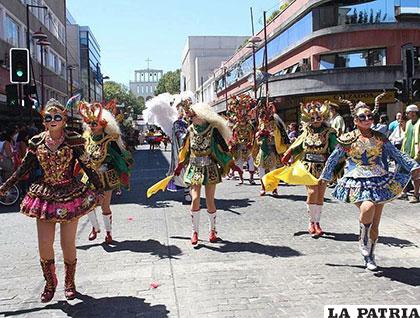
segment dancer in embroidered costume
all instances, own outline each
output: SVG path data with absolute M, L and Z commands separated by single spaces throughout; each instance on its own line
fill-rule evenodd
M 256 101 L 246 94 L 231 97 L 229 104 L 229 112 L 234 124 L 232 129 L 233 133 L 232 139 L 229 141 L 230 149 L 236 164 L 239 168 L 240 184 L 243 184 L 243 166 L 246 162 L 250 176 L 249 180 L 250 184 L 255 184 L 254 178 L 255 168 L 253 158 L 251 153 L 254 143 L 255 131 L 254 127 L 250 121 L 249 111 L 256 105 Z
M 183 104 L 186 115 L 192 120 L 192 124 L 188 129 L 189 132 L 183 147 L 180 152 L 179 162 L 174 175 L 179 175 L 184 167 L 187 166 L 184 178 L 185 182 L 190 185 L 192 198 L 191 208 L 192 228 L 192 235 L 191 242 L 195 247 L 198 243 L 200 208 L 200 197 L 201 187 L 205 186 L 206 202 L 210 225 L 209 241 L 213 243 L 217 241 L 216 222 L 216 208 L 214 200 L 216 185 L 221 182 L 222 175 L 226 174 L 234 163 L 232 158 L 228 151 L 227 141 L 231 138 L 231 132 L 227 125 L 227 121 L 215 113 L 211 107 L 206 104 L 196 104 L 190 107 L 189 105 Z
M 379 233 L 379 225 L 383 208 L 385 203 L 394 199 L 399 195 L 410 180 L 410 172 L 415 179 L 419 176 L 420 170 L 419 164 L 401 152 L 389 142 L 386 136 L 371 129 L 373 118 L 379 109 L 379 100 L 384 93 L 375 98 L 375 108 L 373 113 L 365 103 L 360 102 L 354 107 L 350 101 L 342 101 L 349 105 L 354 119 L 354 123 L 357 129 L 339 137 L 337 147 L 329 158 L 320 178 L 325 183 L 332 179 L 335 167 L 342 157 L 347 156 L 346 170 L 343 177 L 338 182 L 333 192 L 333 196 L 341 201 L 355 204 L 360 212 L 360 227 L 359 248 L 364 259 L 366 268 L 370 270 L 376 270 L 375 251 Z M 389 172 L 387 164 L 387 158 L 394 159 L 405 172 Z
M 329 156 L 333 151 L 337 143 L 336 130 L 327 124 L 330 109 L 328 100 L 323 104 L 316 102 L 312 102 L 305 105 L 301 104 L 301 114 L 304 125 L 303 132 L 285 153 L 281 161 L 285 165 L 289 164 L 291 158 L 295 159 L 300 158 L 306 169 L 315 177 L 319 178 L 322 171 Z M 317 185 L 311 186 L 307 186 L 307 209 L 309 216 L 309 222 L 308 231 L 314 237 L 322 236 L 323 232 L 320 226 L 321 213 L 323 207 L 326 184 L 320 183 Z
M 171 139 L 172 143 L 171 154 L 171 160 L 169 169 L 167 175 L 173 174 L 178 164 L 179 153 L 186 138 L 188 134 L 188 119 L 185 114 L 184 109 L 192 105 L 196 101 L 192 92 L 182 92 L 180 95 L 176 96 L 173 105 L 176 109 L 178 113 L 178 119 L 173 123 L 172 128 Z M 184 175 L 186 170 L 184 168 L 178 176 L 174 176 L 168 188 L 169 191 L 177 191 L 178 189 L 182 189 L 184 193 L 184 200 L 190 204 L 192 200 L 190 192 L 190 188 L 184 181 Z
M 30 187 L 21 205 L 21 212 L 26 215 L 37 219 L 39 253 L 41 260 L 41 265 L 46 284 L 41 297 L 41 302 L 48 302 L 52 300 L 57 286 L 57 277 L 55 271 L 54 251 L 53 247 L 56 223 L 60 223 L 61 236 L 60 236 L 65 268 L 65 280 L 64 285 L 65 297 L 70 300 L 76 298 L 76 289 L 74 280 L 77 260 L 76 255 L 75 239 L 77 230 L 78 219 L 92 210 L 96 204 L 96 194 L 73 176 L 76 160 L 83 168 L 96 188 L 100 190 L 102 186 L 97 174 L 92 168 L 84 149 L 84 139 L 76 133 L 65 130 L 67 115 L 66 109 L 58 101 L 51 99 L 47 104 L 43 115 L 46 131 L 33 137 L 29 142 L 27 153 L 18 169 L 0 188 L 0 196 L 4 193 L 31 170 L 39 166 L 43 174 Z
M 272 171 L 281 165 L 281 158 L 290 143 L 287 133 L 285 124 L 277 113 L 274 103 L 269 102 L 259 106 L 259 122 L 256 134 L 255 133 L 256 149 L 254 149 L 255 161 L 255 165 L 258 167 L 260 179 L 261 180 L 266 173 Z M 260 194 L 262 196 L 266 194 L 265 188 L 262 182 L 261 183 L 262 188 Z M 275 189 L 272 194 L 277 196 L 277 189 Z
M 106 232 L 105 243 L 109 244 L 112 243 L 112 212 L 110 207 L 112 196 L 112 191 L 121 187 L 129 189 L 129 177 L 133 163 L 131 155 L 125 148 L 121 135 L 120 129 L 112 112 L 114 112 L 116 107 L 112 104 L 107 104 L 106 109 L 99 103 L 88 104 L 84 102 L 79 102 L 79 111 L 84 120 L 85 131 L 84 136 L 86 140 L 85 148 L 91 159 L 94 167 L 100 177 L 104 191 L 103 198 L 100 203 Z M 95 210 L 87 214 L 92 225 L 92 230 L 89 236 L 89 240 L 95 240 L 100 229 Z M 88 183 L 89 181 L 86 174 L 82 178 L 83 182 Z

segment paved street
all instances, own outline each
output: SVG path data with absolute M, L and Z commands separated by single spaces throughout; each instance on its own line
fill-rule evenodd
M 87 240 L 90 226 L 86 217 L 81 218 L 77 240 L 79 264 L 76 283 L 81 296 L 68 304 L 63 297 L 63 269 L 58 240 L 56 246 L 59 286 L 54 300 L 48 306 L 38 302 L 43 282 L 38 260 L 35 221 L 16 213 L 17 208 L 0 210 L 0 252 L 0 316 L 55 317 L 322 317 L 324 304 L 420 304 L 420 298 L 420 205 L 411 205 L 405 201 L 396 201 L 386 206 L 382 221 L 377 260 L 383 270 L 375 274 L 363 270 L 357 244 L 358 218 L 355 207 L 327 199 L 322 225 L 328 234 L 317 240 L 306 234 L 305 193 L 303 187 L 281 186 L 279 198 L 259 197 L 259 187 L 246 184 L 237 187 L 236 181 L 225 181 L 217 189 L 219 243 L 211 244 L 207 241 L 208 216 L 201 211 L 201 247 L 194 250 L 189 243 L 190 219 L 187 206 L 182 204 L 182 194 L 161 193 L 148 200 L 144 191 L 152 184 L 163 177 L 167 169 L 169 152 L 151 151 L 144 149 L 136 152 L 136 168 L 132 180 L 132 191 L 113 201 L 115 245 L 108 246 L 101 244 L 103 237 L 92 243 Z

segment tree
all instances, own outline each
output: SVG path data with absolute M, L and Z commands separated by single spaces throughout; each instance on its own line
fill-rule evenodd
M 125 85 L 112 81 L 108 81 L 104 83 L 104 95 L 106 102 L 116 98 L 117 104 L 123 104 L 127 107 L 132 107 L 134 114 L 141 114 L 145 107 L 144 104 L 144 99 L 141 97 L 136 97 Z
M 167 92 L 171 94 L 176 94 L 180 93 L 180 73 L 181 73 L 180 69 L 175 70 L 177 71 L 170 71 L 164 74 L 159 81 L 155 91 L 155 95 L 158 95 Z

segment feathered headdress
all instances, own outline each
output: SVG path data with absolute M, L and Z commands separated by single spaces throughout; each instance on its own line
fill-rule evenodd
M 249 114 L 251 110 L 256 104 L 256 100 L 247 94 L 242 94 L 238 96 L 234 95 L 229 99 L 228 104 L 227 110 L 229 117 L 233 117 L 239 121 L 248 120 L 250 116 L 249 115 Z
M 59 113 L 66 117 L 67 115 L 67 110 L 60 102 L 53 98 L 51 98 L 47 103 L 44 110 L 42 115 L 48 112 L 54 112 L 54 111 Z
M 232 132 L 228 125 L 228 121 L 214 111 L 212 107 L 205 103 L 198 103 L 191 106 L 191 110 L 200 118 L 204 120 L 214 127 L 217 128 L 220 133 L 226 142 L 227 144 L 232 137 Z
M 175 95 L 175 100 L 174 98 L 173 104 L 177 109 L 181 108 L 187 117 L 191 117 L 192 114 L 191 109 L 191 105 L 195 104 L 196 100 L 193 92 L 189 91 L 184 91 L 177 95 Z
M 147 101 L 145 105 L 146 107 L 145 111 L 143 112 L 144 118 L 147 123 L 151 125 L 156 125 L 162 128 L 162 129 L 167 135 L 171 135 L 173 123 L 178 119 L 178 114 L 177 110 L 173 107 L 171 105 L 173 101 L 173 96 L 168 93 L 163 93 Z
M 88 103 L 84 101 L 80 101 L 78 105 L 79 112 L 83 118 L 84 122 L 89 125 L 90 123 L 95 122 L 99 125 L 104 128 L 107 126 L 108 122 L 102 115 L 103 113 L 103 107 L 99 102 L 95 102 L 91 104 L 88 104 Z
M 114 116 L 109 110 L 105 109 L 99 102 L 95 102 L 91 104 L 84 101 L 78 103 L 79 112 L 83 118 L 85 131 L 89 133 L 91 132 L 90 123 L 95 122 L 104 129 L 104 132 L 108 135 L 114 136 L 118 145 L 121 150 L 125 150 L 125 146 L 123 141 L 122 141 L 120 128 Z
M 322 117 L 325 121 L 328 117 L 330 108 L 329 103 L 329 101 L 325 101 L 323 104 L 317 101 L 312 101 L 310 102 L 305 104 L 301 103 L 301 117 L 302 121 L 307 123 L 310 122 L 312 117 L 317 116 Z

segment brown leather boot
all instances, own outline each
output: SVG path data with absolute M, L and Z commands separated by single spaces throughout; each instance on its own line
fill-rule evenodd
M 55 291 L 58 283 L 57 277 L 55 271 L 55 263 L 54 259 L 49 260 L 45 260 L 41 259 L 40 262 L 43 273 L 44 278 L 46 282 L 43 293 L 41 295 L 41 302 L 44 303 L 50 302 L 54 296 Z
M 65 268 L 65 280 L 64 293 L 67 300 L 71 300 L 75 299 L 77 293 L 74 280 L 75 278 L 77 259 L 76 259 L 72 262 L 64 262 Z

